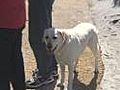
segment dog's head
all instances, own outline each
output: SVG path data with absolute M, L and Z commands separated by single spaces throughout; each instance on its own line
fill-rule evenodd
M 48 52 L 49 50 L 50 52 L 55 50 L 57 48 L 58 44 L 58 33 L 56 29 L 54 28 L 47 28 L 49 29 L 45 29 L 43 37 L 43 41 L 45 42 Z
M 58 29 L 53 28 L 49 28 L 44 30 L 43 40 L 45 43 L 48 51 L 53 52 L 58 48 L 63 41 L 63 37 L 62 33 L 57 30 Z

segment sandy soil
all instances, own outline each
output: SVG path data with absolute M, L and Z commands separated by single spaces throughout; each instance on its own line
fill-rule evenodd
M 96 25 L 99 30 L 99 37 L 102 48 L 103 54 L 103 59 L 105 66 L 105 71 L 104 76 L 102 80 L 101 86 L 103 87 L 103 90 L 120 90 L 120 48 L 119 50 L 120 46 L 120 7 L 117 7 L 113 8 L 113 3 L 112 1 L 114 0 L 99 0 L 101 1 L 95 0 L 91 0 L 93 1 L 93 5 L 94 5 L 91 11 L 92 11 L 93 21 L 94 21 Z
M 91 16 L 90 8 L 92 5 L 92 3 L 88 0 L 56 0 L 53 7 L 53 26 L 59 28 L 70 28 L 81 22 L 92 22 L 91 19 L 92 19 Z M 101 58 L 99 61 L 99 74 L 94 75 L 94 58 L 92 54 L 89 49 L 86 49 L 79 59 L 78 65 L 76 69 L 78 71 L 78 75 L 75 77 L 74 84 L 74 90 L 101 90 L 100 83 L 104 73 L 104 68 L 103 63 Z M 27 26 L 23 32 L 23 49 L 22 47 L 24 57 L 25 67 L 26 79 L 31 78 L 32 70 L 34 70 L 36 67 L 35 59 L 32 51 L 28 43 L 28 28 Z M 53 86 L 53 84 L 48 86 L 48 88 L 45 86 L 37 90 L 58 90 L 60 89 L 56 87 L 55 86 L 56 83 Z M 53 88 L 55 87 L 55 89 Z M 67 74 L 67 71 L 66 72 Z

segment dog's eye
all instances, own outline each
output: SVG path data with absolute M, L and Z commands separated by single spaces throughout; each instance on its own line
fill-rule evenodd
M 46 36 L 45 39 L 48 39 L 50 37 Z
M 53 37 L 53 39 L 57 39 L 57 37 Z

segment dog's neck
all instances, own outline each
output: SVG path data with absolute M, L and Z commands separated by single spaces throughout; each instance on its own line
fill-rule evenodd
M 55 53 L 59 52 L 60 53 L 64 47 L 66 42 L 67 42 L 67 39 L 64 39 L 62 42 L 61 46 L 57 47 L 54 51 Z

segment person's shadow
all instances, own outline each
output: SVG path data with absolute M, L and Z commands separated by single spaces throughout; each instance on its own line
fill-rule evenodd
M 86 85 L 80 82 L 77 77 L 78 76 L 76 72 L 73 85 L 73 90 L 96 90 L 97 88 L 97 84 L 98 74 L 100 73 L 95 73 L 94 76 L 89 84 L 90 85 Z M 46 85 L 45 85 L 40 88 L 35 90 L 63 90 L 62 88 L 60 89 L 60 87 L 57 87 L 56 83 L 57 85 L 57 79 L 56 82 Z

